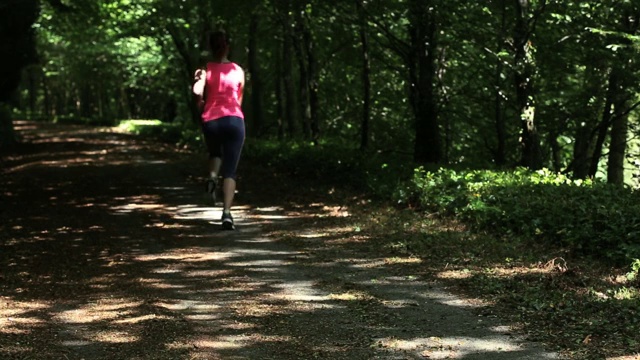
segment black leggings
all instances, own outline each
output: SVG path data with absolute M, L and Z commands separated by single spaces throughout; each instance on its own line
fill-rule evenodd
M 220 173 L 223 178 L 231 178 L 235 180 L 237 168 L 245 138 L 245 127 L 243 118 L 232 116 L 228 116 L 209 121 L 203 122 L 202 127 L 204 137 L 210 158 L 218 157 L 222 158 L 222 163 Z

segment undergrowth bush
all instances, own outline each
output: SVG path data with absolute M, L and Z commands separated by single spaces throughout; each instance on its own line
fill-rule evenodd
M 498 233 L 518 235 L 563 247 L 585 254 L 606 257 L 609 261 L 627 262 L 640 256 L 640 195 L 630 189 L 598 182 L 573 180 L 563 175 L 544 170 L 534 172 L 523 169 L 512 171 L 499 171 L 479 170 L 459 171 L 448 169 L 428 171 L 418 167 L 408 185 L 398 188 L 394 196 L 397 201 L 411 204 L 425 210 L 446 215 L 453 215 L 479 229 L 488 230 Z
M 60 124 L 84 125 L 103 126 L 111 126 L 115 123 L 113 120 L 108 118 L 90 117 L 84 117 L 76 115 L 71 114 L 69 115 L 58 115 L 53 119 L 53 123 Z
M 168 123 L 157 120 L 124 120 L 119 123 L 118 127 L 122 130 L 133 134 L 150 137 L 154 138 L 167 143 L 195 148 L 203 146 L 201 132 L 199 128 L 180 122 Z
M 314 145 L 304 142 L 284 142 L 250 139 L 245 144 L 243 155 L 268 166 L 276 171 L 306 182 L 314 182 L 330 186 L 342 186 L 361 190 L 366 192 L 371 196 L 387 199 L 400 184 L 410 176 L 412 167 L 407 155 L 376 152 L 363 152 L 348 146 L 329 143 Z

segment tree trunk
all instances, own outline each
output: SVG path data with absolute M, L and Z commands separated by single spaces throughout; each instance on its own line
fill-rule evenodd
M 36 66 L 30 66 L 27 71 L 28 91 L 29 118 L 33 120 L 38 112 L 37 109 L 38 82 L 36 70 Z
M 293 43 L 292 38 L 290 35 L 290 22 L 285 18 L 289 15 L 284 14 L 285 19 L 282 24 L 283 32 L 283 46 L 282 53 L 283 75 L 284 90 L 286 102 L 285 103 L 285 115 L 287 126 L 287 133 L 290 138 L 294 138 L 297 132 L 297 129 L 295 115 L 295 100 L 293 78 L 292 70 L 293 66 L 293 61 L 291 54 L 293 51 Z
M 597 132 L 597 138 L 595 143 L 590 161 L 589 172 L 589 177 L 594 178 L 597 173 L 605 141 L 611 124 L 613 104 L 617 93 L 618 81 L 617 74 L 612 70 L 609 77 L 609 82 L 605 101 L 605 105 L 602 113 L 602 117 L 599 126 L 596 128 Z
M 285 115 L 284 114 L 285 101 L 283 97 L 283 70 L 282 61 L 276 61 L 276 69 L 277 73 L 276 75 L 275 86 L 276 110 L 277 136 L 280 141 L 284 140 L 285 135 L 284 120 Z M 283 44 L 281 41 L 280 45 L 280 49 L 283 49 Z
M 593 150 L 591 145 L 593 138 L 591 131 L 586 125 L 581 125 L 580 124 L 575 136 L 575 140 L 573 148 L 573 158 L 572 162 L 573 178 L 578 179 L 584 179 L 588 177 L 590 164 L 589 159 L 590 158 L 589 153 Z
M 611 136 L 609 150 L 607 174 L 607 182 L 613 184 L 620 185 L 624 185 L 624 172 L 625 158 L 627 147 L 628 123 L 628 115 L 630 110 L 627 103 L 633 95 L 628 94 L 632 88 L 636 85 L 637 78 L 632 72 L 626 72 L 631 59 L 634 55 L 627 50 L 629 49 L 624 49 L 618 53 L 619 58 L 617 63 L 614 67 L 614 71 L 620 71 L 620 82 L 616 88 L 614 95 L 614 112 L 612 122 Z M 624 9 L 621 23 L 623 24 L 625 33 L 635 37 L 640 25 L 640 9 L 637 5 Z M 625 39 L 624 43 L 630 46 L 632 45 L 630 41 Z
M 0 101 L 0 149 L 9 148 L 17 143 L 17 140 L 15 135 L 11 113 L 11 107 L 6 103 Z
M 415 128 L 414 161 L 421 163 L 440 163 L 443 153 L 441 143 L 441 137 L 438 122 L 437 102 L 435 98 L 436 94 L 434 83 L 437 68 L 436 64 L 437 42 L 437 27 L 434 6 L 427 1 L 421 0 L 412 0 L 410 4 L 410 21 L 411 53 L 409 57 L 410 84 L 411 88 L 410 99 L 415 115 Z
M 254 12 L 251 17 L 249 29 L 248 56 L 248 62 L 251 85 L 252 126 L 255 134 L 260 134 L 263 126 L 263 104 L 262 100 L 263 96 L 263 90 L 261 74 L 258 58 L 257 49 L 257 37 L 258 33 L 259 17 L 257 12 Z
M 305 140 L 309 140 L 311 137 L 311 113 L 309 97 L 309 83 L 308 60 L 306 49 L 304 36 L 298 36 L 304 34 L 306 26 L 302 17 L 301 10 L 296 10 L 295 27 L 296 30 L 289 33 L 292 39 L 298 64 L 299 74 L 299 97 L 300 113 L 302 116 L 302 127 Z
M 516 24 L 514 34 L 514 43 L 515 49 L 514 60 L 516 96 L 516 102 L 521 128 L 521 138 L 522 150 L 521 165 L 533 169 L 538 169 L 542 167 L 542 158 L 539 135 L 535 123 L 535 107 L 533 78 L 535 73 L 535 66 L 530 41 L 529 10 L 529 0 L 515 0 L 516 8 Z
M 32 26 L 38 17 L 38 0 L 22 0 L 20 1 L 3 1 L 0 13 L 0 21 L 2 28 L 8 30 L 0 32 L 0 43 L 4 54 L 11 54 L 2 58 L 2 66 L 0 66 L 0 147 L 9 147 L 17 142 L 14 132 L 10 106 L 8 104 L 20 82 L 20 76 L 22 68 L 36 61 L 34 32 Z
M 303 37 L 306 50 L 308 66 L 309 94 L 309 106 L 310 116 L 311 138 L 314 144 L 318 143 L 320 135 L 319 110 L 319 92 L 318 69 L 317 59 L 315 55 L 314 41 L 311 30 L 309 14 L 305 12 L 303 19 L 305 24 L 304 28 Z
M 612 122 L 611 137 L 609 148 L 607 175 L 607 182 L 612 184 L 621 185 L 624 183 L 624 171 L 625 157 L 627 146 L 628 116 L 626 112 L 626 100 L 623 98 L 616 101 L 615 108 L 615 114 Z
M 502 82 L 503 71 L 504 65 L 502 59 L 498 58 L 496 60 L 494 92 L 494 116 L 497 144 L 494 153 L 494 160 L 497 166 L 502 166 L 506 164 L 506 125 L 503 107 Z M 504 35 L 506 31 L 506 18 L 507 14 L 506 7 L 506 0 L 502 0 L 501 3 L 502 8 L 501 25 L 501 29 L 497 41 L 497 53 L 499 54 L 503 48 L 504 40 L 505 42 Z
M 362 56 L 362 71 L 363 93 L 363 101 L 360 150 L 364 150 L 367 149 L 369 145 L 369 133 L 370 115 L 371 111 L 370 106 L 371 80 L 370 76 L 371 68 L 369 56 L 369 44 L 367 28 L 367 21 L 364 9 L 364 5 L 362 0 L 357 0 L 356 4 L 360 22 L 360 33 Z
M 43 109 L 46 120 L 51 120 L 53 116 L 52 109 L 52 105 L 50 92 L 48 79 L 44 72 L 44 69 L 40 68 L 41 76 L 41 85 L 43 89 L 43 103 L 44 109 Z
M 182 66 L 180 70 L 185 83 L 183 95 L 188 105 L 192 121 L 196 124 L 200 124 L 201 120 L 201 112 L 198 106 L 194 100 L 191 91 L 191 87 L 193 80 L 193 74 L 198 65 L 199 58 L 199 54 L 196 49 L 191 48 L 178 31 L 178 27 L 173 24 L 167 24 L 166 30 L 170 36 L 175 47 L 175 48 L 182 59 Z

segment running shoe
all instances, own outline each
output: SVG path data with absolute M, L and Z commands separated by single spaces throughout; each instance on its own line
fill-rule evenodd
M 206 185 L 206 192 L 209 193 L 214 205 L 216 204 L 217 181 L 215 178 L 211 178 L 207 180 Z
M 222 223 L 222 229 L 225 230 L 235 230 L 234 221 L 232 216 L 230 212 L 223 212 L 221 219 Z

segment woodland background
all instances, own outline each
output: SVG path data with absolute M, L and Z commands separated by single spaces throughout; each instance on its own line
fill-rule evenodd
M 635 170 L 638 96 L 638 21 L 640 4 L 636 1 L 522 1 L 498 0 L 477 2 L 409 0 L 403 1 L 329 1 L 253 0 L 235 4 L 219 1 L 167 1 L 5 0 L 1 6 L 3 43 L 2 99 L 5 109 L 2 145 L 11 146 L 8 111 L 15 109 L 22 117 L 113 124 L 122 119 L 157 119 L 189 128 L 198 117 L 189 90 L 194 70 L 206 61 L 206 32 L 223 26 L 234 39 L 232 58 L 247 70 L 248 82 L 245 108 L 250 136 L 258 138 L 301 139 L 317 143 L 336 141 L 355 149 L 381 150 L 408 154 L 419 163 L 458 164 L 473 168 L 522 166 L 532 169 L 547 168 L 579 178 L 604 178 L 611 183 L 629 182 Z
M 311 184 L 354 189 L 412 215 L 389 215 L 388 223 L 372 218 L 361 226 L 385 235 L 386 246 L 414 255 L 446 262 L 469 276 L 468 287 L 501 302 L 538 331 L 550 325 L 557 331 L 539 336 L 577 354 L 578 358 L 603 358 L 601 354 L 640 354 L 639 320 L 622 314 L 637 313 L 640 285 L 639 104 L 640 1 L 636 0 L 490 0 L 474 2 L 451 0 L 251 0 L 234 2 L 206 0 L 0 0 L 0 147 L 5 154 L 16 150 L 22 143 L 13 130 L 13 120 L 112 126 L 202 152 L 197 109 L 190 91 L 194 71 L 207 61 L 206 33 L 224 27 L 233 38 L 231 58 L 246 69 L 245 109 L 248 136 L 244 156 L 278 174 L 284 174 L 294 188 Z M 438 239 L 426 229 L 436 226 L 433 219 L 460 223 L 482 239 L 475 248 L 464 242 L 457 244 L 468 260 L 459 264 L 447 257 L 453 238 L 447 228 Z M 541 255 L 554 273 L 543 277 L 517 273 L 527 268 L 538 274 Z M 507 279 L 497 269 L 509 269 L 517 274 Z
M 638 176 L 639 95 L 640 1 L 606 1 L 498 0 L 479 2 L 409 0 L 401 1 L 330 1 L 252 0 L 236 4 L 220 1 L 100 0 L 5 0 L 0 7 L 2 54 L 0 93 L 0 145 L 9 150 L 19 141 L 12 130 L 13 119 L 121 126 L 137 133 L 148 132 L 183 147 L 197 149 L 202 146 L 198 127 L 199 115 L 191 90 L 194 70 L 207 62 L 207 33 L 223 27 L 232 35 L 232 58 L 248 72 L 244 107 L 249 138 L 245 152 L 280 171 L 337 181 L 414 209 L 464 218 L 478 227 L 548 239 L 589 254 L 627 263 L 640 257 L 640 211 L 636 211 Z

